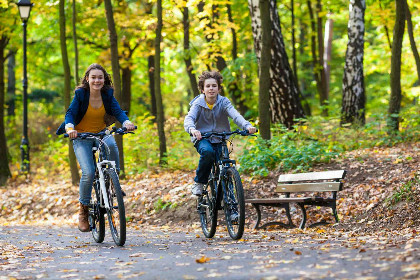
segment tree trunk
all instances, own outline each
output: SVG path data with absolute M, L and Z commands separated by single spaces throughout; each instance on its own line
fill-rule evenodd
M 328 116 L 328 107 L 327 109 L 328 102 L 329 96 L 328 98 L 328 93 L 326 90 L 326 75 L 324 67 L 324 61 L 323 56 L 324 52 L 323 33 L 322 12 L 322 7 L 321 0 L 317 0 L 317 6 L 316 4 L 317 12 L 317 25 L 318 47 L 318 65 L 319 65 L 321 89 L 320 94 L 320 104 L 322 107 L 322 115 L 324 116 Z
M 73 0 L 72 3 L 72 25 L 73 29 L 72 36 L 73 34 L 74 51 L 75 55 L 74 68 L 74 74 L 75 84 L 76 86 L 80 83 L 79 76 L 79 72 L 78 74 L 79 68 L 79 56 L 77 40 L 77 34 L 76 29 L 77 17 L 76 4 L 76 0 Z
M 315 20 L 312 8 L 311 1 L 307 1 L 308 10 L 310 18 L 311 24 L 311 46 L 312 62 L 313 66 L 314 78 L 316 83 L 318 95 L 319 95 L 321 99 L 322 91 L 322 87 L 320 71 L 320 66 L 317 57 L 317 53 L 316 48 L 317 42 L 315 34 L 317 34 L 317 32 Z
M 270 14 L 272 29 L 271 58 L 270 69 L 270 103 L 271 119 L 273 123 L 280 122 L 290 129 L 295 124 L 295 120 L 304 117 L 303 109 L 300 102 L 299 93 L 297 88 L 292 70 L 290 66 L 284 44 L 275 0 L 270 0 Z M 255 51 L 258 61 L 261 57 L 261 20 L 259 17 L 258 0 L 248 0 L 250 8 Z
M 186 67 L 186 71 L 187 71 L 191 86 L 191 88 L 194 94 L 194 96 L 198 96 L 200 94 L 196 77 L 194 73 L 194 69 L 192 65 L 191 55 L 190 44 L 190 37 L 189 30 L 190 26 L 189 17 L 189 11 L 188 7 L 184 7 L 183 10 L 183 17 L 184 39 L 183 43 L 184 49 L 184 60 Z
M 266 109 L 269 108 L 269 103 L 271 83 L 270 76 L 271 54 L 271 47 L 272 39 L 271 32 L 272 26 L 270 16 L 270 5 L 269 0 L 260 0 L 259 5 L 259 9 L 260 15 L 256 16 L 260 19 L 260 23 L 256 23 L 261 27 L 261 44 L 259 41 L 258 43 L 261 47 L 260 61 L 259 66 L 259 105 L 260 133 L 262 138 L 266 140 L 271 140 L 270 123 L 270 111 Z M 258 11 L 254 11 L 257 13 Z M 260 40 L 259 38 L 256 40 Z
M 291 6 L 291 21 L 292 49 L 292 59 L 293 71 L 295 78 L 297 87 L 299 88 L 298 77 L 297 67 L 296 50 L 295 28 L 295 24 L 294 5 L 294 0 L 291 0 L 290 4 Z
M 131 87 L 131 83 L 132 71 L 129 65 L 126 66 L 128 67 L 123 67 L 122 70 L 122 85 L 123 99 L 121 105 L 122 109 L 128 112 L 128 115 L 130 115 L 131 105 L 131 93 L 132 95 Z
M 305 116 L 311 116 L 311 109 L 308 100 L 310 98 L 313 96 L 310 91 L 306 91 L 306 82 L 304 78 L 302 78 L 299 82 L 299 91 L 301 92 L 302 98 L 302 104 Z M 304 57 L 305 51 L 305 47 L 306 39 L 305 35 L 307 32 L 307 26 L 303 21 L 302 19 L 299 19 L 300 32 L 299 37 L 299 53 L 301 57 Z M 305 62 L 300 66 L 302 67 L 306 69 L 306 68 L 310 68 L 310 63 L 306 62 Z
M 156 96 L 155 89 L 155 84 L 154 75 L 155 69 L 154 65 L 155 65 L 154 59 L 155 61 L 154 55 L 149 55 L 148 58 L 148 66 L 149 72 L 148 70 L 149 82 L 149 87 L 151 98 L 151 112 L 154 117 L 155 117 L 153 121 L 156 122 L 157 120 Z
M 409 36 L 411 48 L 415 59 L 417 71 L 418 81 L 419 84 L 420 82 L 420 59 L 418 51 L 416 45 L 413 32 L 413 27 L 412 23 L 411 14 L 407 1 L 405 0 L 406 13 L 407 21 L 407 31 Z
M 109 33 L 110 40 L 111 58 L 112 71 L 113 77 L 114 90 L 114 94 L 118 102 L 121 103 L 123 99 L 122 97 L 121 84 L 118 48 L 118 38 L 114 20 L 113 11 L 111 0 L 104 0 L 106 15 L 107 25 Z M 124 150 L 123 149 L 123 139 L 121 135 L 116 135 L 115 137 L 117 145 L 119 150 L 120 170 L 120 177 L 125 178 Z
M 70 93 L 71 89 L 70 88 L 71 76 L 66 41 L 66 30 L 65 25 L 66 21 L 65 12 L 65 0 L 59 0 L 59 15 L 60 37 L 60 43 L 62 58 L 63 67 L 64 75 L 64 87 L 63 91 L 64 95 L 64 101 L 65 111 L 69 107 L 70 103 Z M 70 167 L 72 180 L 72 184 L 76 185 L 79 183 L 80 179 L 79 173 L 73 148 L 70 141 L 68 145 L 69 161 Z
M 7 71 L 8 75 L 7 82 L 8 80 L 7 91 L 7 115 L 10 116 L 15 116 L 15 110 L 16 88 L 16 84 L 15 67 L 16 63 L 15 59 L 15 55 L 16 53 L 14 51 L 10 51 L 8 58 Z
M 366 6 L 365 0 L 350 0 L 349 10 L 348 35 L 348 41 L 343 79 L 343 93 L 341 119 L 341 125 L 348 124 L 352 124 L 358 126 L 363 126 L 365 123 L 365 93 L 363 67 L 364 45 L 364 33 L 365 29 L 364 24 L 364 17 Z
M 0 106 L 1 110 L 0 115 L 0 160 L 0 177 L 0 186 L 4 185 L 9 177 L 11 177 L 11 173 L 9 167 L 9 160 L 7 144 L 5 133 L 4 117 L 5 85 L 4 81 L 5 79 L 5 75 L 4 71 L 5 67 L 5 49 L 10 39 L 3 34 L 0 38 Z
M 325 74 L 325 90 L 328 95 L 329 95 L 330 85 L 330 69 L 331 53 L 332 49 L 333 27 L 333 20 L 329 17 L 326 21 L 325 25 L 324 46 L 323 61 L 324 65 L 323 66 Z
M 396 0 L 396 19 L 393 34 L 392 50 L 391 63 L 391 72 L 390 76 L 391 88 L 391 94 L 389 104 L 388 113 L 388 117 L 387 126 L 390 133 L 398 131 L 399 127 L 399 116 L 402 96 L 401 89 L 401 51 L 405 25 L 406 13 L 406 9 L 405 0 Z
M 163 166 L 167 164 L 167 160 L 166 156 L 167 152 L 166 145 L 166 140 L 164 128 L 164 110 L 163 106 L 161 90 L 160 81 L 160 55 L 161 53 L 160 44 L 162 36 L 162 25 L 163 27 L 162 18 L 162 0 L 157 0 L 157 22 L 155 44 L 155 69 L 154 73 L 155 87 L 156 100 L 157 116 L 157 125 L 158 129 L 160 154 L 159 163 L 160 166 Z

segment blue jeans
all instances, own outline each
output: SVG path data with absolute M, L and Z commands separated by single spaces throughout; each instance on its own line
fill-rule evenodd
M 88 205 L 90 202 L 93 182 L 95 174 L 96 167 L 92 155 L 92 147 L 96 146 L 97 148 L 98 144 L 97 141 L 93 139 L 78 139 L 73 140 L 73 148 L 77 159 L 82 171 L 82 175 L 80 180 L 79 189 L 79 201 L 84 205 Z M 104 140 L 110 149 L 109 160 L 115 161 L 117 170 L 118 173 L 119 169 L 119 153 L 117 145 L 113 136 L 111 135 Z
M 205 184 L 208 182 L 208 178 L 214 161 L 218 159 L 221 152 L 222 145 L 219 143 L 213 144 L 208 141 L 208 139 L 202 139 L 195 144 L 195 147 L 200 156 L 198 167 L 196 170 L 196 175 L 194 179 L 195 182 Z

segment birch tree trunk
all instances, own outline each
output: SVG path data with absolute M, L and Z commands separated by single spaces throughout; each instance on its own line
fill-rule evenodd
M 288 128 L 292 128 L 296 119 L 305 117 L 301 104 L 298 90 L 292 70 L 290 66 L 285 48 L 280 25 L 280 20 L 278 14 L 275 0 L 269 0 L 270 8 L 271 30 L 272 41 L 271 46 L 270 79 L 270 96 L 269 101 L 272 123 L 283 123 Z M 251 15 L 253 36 L 254 40 L 254 46 L 257 58 L 260 64 L 262 43 L 261 38 L 262 33 L 261 20 L 258 0 L 248 0 Z
M 71 88 L 70 90 L 71 77 L 70 68 L 67 49 L 66 40 L 66 32 L 65 25 L 66 21 L 65 14 L 65 0 L 59 0 L 59 15 L 60 37 L 60 43 L 62 58 L 63 67 L 64 75 L 64 87 L 63 91 L 64 95 L 64 106 L 66 111 L 70 104 L 70 94 Z M 80 182 L 80 177 L 73 148 L 70 141 L 68 145 L 69 161 L 70 166 L 72 181 L 72 185 L 76 185 Z
M 326 21 L 325 25 L 324 42 L 324 46 L 323 61 L 324 65 L 323 66 L 325 74 L 325 89 L 329 96 L 330 84 L 330 69 L 331 53 L 332 49 L 333 27 L 333 20 L 329 17 Z
M 406 14 L 406 9 L 405 0 L 396 0 L 396 17 L 394 29 L 393 34 L 392 51 L 391 62 L 391 75 L 390 73 L 391 93 L 388 111 L 388 117 L 387 126 L 390 133 L 398 131 L 399 127 L 399 116 L 402 96 L 401 91 L 401 54 L 402 44 L 405 26 Z
M 321 0 L 317 0 L 316 9 L 317 13 L 317 26 L 318 48 L 318 62 L 320 74 L 320 90 L 319 94 L 320 98 L 320 104 L 322 107 L 322 116 L 328 116 L 328 109 L 327 107 L 329 99 L 329 94 L 327 90 L 327 86 L 326 73 L 324 67 L 324 56 L 323 58 L 324 52 L 323 30 L 322 15 L 322 5 Z
M 364 46 L 364 33 L 365 29 L 364 24 L 364 17 L 366 5 L 365 0 L 350 0 L 349 8 L 348 37 L 348 41 L 343 79 L 343 93 L 341 119 L 341 125 L 345 124 L 364 125 L 365 123 L 365 93 L 363 68 Z
M 119 103 L 122 103 L 123 97 L 122 99 L 121 83 L 119 62 L 118 45 L 118 38 L 113 14 L 113 10 L 111 0 L 104 0 L 106 15 L 107 25 L 109 33 L 110 40 L 111 58 L 112 71 L 114 88 L 114 95 Z M 115 135 L 115 139 L 118 147 L 119 152 L 120 170 L 120 177 L 124 179 L 125 173 L 124 155 L 123 146 L 123 139 L 121 135 Z

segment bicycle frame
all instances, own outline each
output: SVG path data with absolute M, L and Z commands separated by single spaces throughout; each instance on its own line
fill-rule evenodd
M 92 138 L 99 141 L 99 147 L 94 147 L 92 148 L 93 154 L 96 164 L 96 168 L 98 172 L 99 177 L 99 181 L 100 189 L 99 187 L 100 206 L 107 209 L 110 209 L 110 204 L 108 199 L 107 192 L 105 181 L 105 177 L 102 170 L 103 168 L 107 168 L 107 164 L 112 166 L 112 168 L 116 169 L 116 166 L 115 161 L 111 161 L 103 158 L 104 157 L 103 146 L 109 153 L 109 149 L 107 145 L 104 141 L 105 137 L 102 139 L 98 137 L 92 137 L 94 136 L 90 137 Z M 97 162 L 94 155 L 95 153 L 99 148 L 99 156 Z

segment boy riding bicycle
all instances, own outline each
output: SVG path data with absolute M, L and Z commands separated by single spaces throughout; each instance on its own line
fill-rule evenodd
M 221 141 L 219 137 L 213 136 L 208 139 L 202 139 L 202 134 L 209 132 L 226 132 L 230 131 L 229 116 L 241 128 L 247 130 L 250 134 L 254 133 L 258 130 L 244 119 L 240 113 L 234 108 L 229 99 L 219 94 L 222 88 L 221 84 L 223 80 L 222 75 L 216 71 L 204 71 L 199 77 L 198 88 L 203 93 L 194 98 L 190 103 L 191 107 L 184 121 L 184 125 L 185 131 L 191 135 L 191 140 L 200 156 L 198 167 L 196 170 L 196 174 L 192 188 L 192 193 L 198 196 L 202 195 L 204 185 L 207 183 L 213 162 L 220 153 L 221 147 Z

